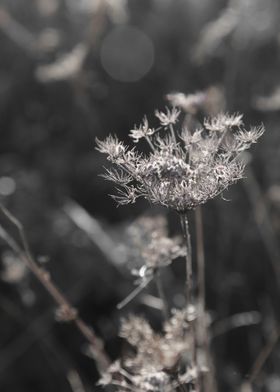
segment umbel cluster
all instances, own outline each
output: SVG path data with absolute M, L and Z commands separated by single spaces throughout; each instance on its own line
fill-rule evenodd
M 155 128 L 150 127 L 148 120 L 144 117 L 142 124 L 130 131 L 130 137 L 136 145 L 141 139 L 145 139 L 149 146 L 150 152 L 145 154 L 139 151 L 135 147 L 131 148 L 127 146 L 115 136 L 108 136 L 104 141 L 96 140 L 99 152 L 107 154 L 107 159 L 117 166 L 112 169 L 108 169 L 104 177 L 117 184 L 117 194 L 112 197 L 121 205 L 135 202 L 138 197 L 143 197 L 153 203 L 160 204 L 180 212 L 192 209 L 223 192 L 227 187 L 243 176 L 244 166 L 240 157 L 241 153 L 255 143 L 265 130 L 263 126 L 253 127 L 246 131 L 243 124 L 242 115 L 238 114 L 231 115 L 223 113 L 211 118 L 207 118 L 195 129 L 191 130 L 186 126 L 174 129 L 179 119 L 180 111 L 177 107 L 167 108 L 165 112 L 156 111 L 155 115 L 159 121 L 159 126 Z

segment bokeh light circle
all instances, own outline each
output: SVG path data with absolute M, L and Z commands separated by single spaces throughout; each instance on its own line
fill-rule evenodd
M 154 62 L 154 47 L 150 38 L 140 30 L 134 27 L 122 26 L 118 26 L 111 31 L 104 39 L 100 50 L 101 63 L 106 71 L 113 79 L 124 82 L 134 82 L 139 80 L 149 72 Z

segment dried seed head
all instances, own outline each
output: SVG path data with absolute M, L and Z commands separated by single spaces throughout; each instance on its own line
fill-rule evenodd
M 103 142 L 98 141 L 98 150 L 108 155 L 108 159 L 114 162 L 120 170 L 120 174 L 112 173 L 107 176 L 122 187 L 115 199 L 119 204 L 134 203 L 138 197 L 142 196 L 151 202 L 163 205 L 180 212 L 192 209 L 223 192 L 227 187 L 242 177 L 244 167 L 237 158 L 241 152 L 249 148 L 264 132 L 263 126 L 252 128 L 248 131 L 243 129 L 242 114 L 223 114 L 204 120 L 204 127 L 200 127 L 192 131 L 186 128 L 175 132 L 173 125 L 178 121 L 179 111 L 175 107 L 164 112 L 155 111 L 162 128 L 166 130 L 163 134 L 159 134 L 160 127 L 153 131 L 149 126 L 146 117 L 140 128 L 132 131 L 131 137 L 137 142 L 143 136 L 147 141 L 151 149 L 150 153 L 145 156 L 125 146 L 114 137 L 109 137 Z M 169 126 L 169 132 L 165 129 Z M 157 131 L 157 135 L 153 135 Z
M 134 258 L 141 261 L 141 268 L 137 271 L 136 276 L 143 277 L 144 273 L 149 273 L 150 269 L 152 273 L 160 268 L 168 266 L 176 259 L 186 255 L 186 250 L 182 243 L 182 238 L 176 237 L 172 238 L 168 237 L 167 222 L 164 217 L 156 216 L 151 217 L 143 217 L 139 220 L 136 220 L 130 227 L 128 231 L 128 237 L 133 248 L 135 257 Z M 143 263 L 146 267 L 146 269 L 142 268 Z

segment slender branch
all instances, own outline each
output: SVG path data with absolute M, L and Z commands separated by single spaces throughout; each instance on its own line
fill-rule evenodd
M 40 282 L 45 288 L 58 306 L 58 310 L 57 314 L 62 321 L 73 321 L 84 336 L 88 340 L 90 344 L 98 367 L 100 372 L 104 371 L 108 367 L 110 362 L 104 350 L 102 341 L 97 337 L 92 329 L 86 325 L 84 321 L 79 318 L 77 310 L 70 303 L 52 281 L 49 273 L 37 265 L 30 251 L 28 243 L 23 226 L 19 220 L 8 210 L 4 206 L 0 204 L 0 210 L 3 214 L 17 229 L 22 243 L 22 247 L 18 244 L 2 226 L 0 226 L 0 235 L 4 241 L 5 241 Z
M 187 213 L 181 213 L 180 215 L 181 221 L 181 225 L 184 237 L 186 241 L 186 301 L 188 305 L 192 303 L 193 301 L 193 284 L 192 279 L 193 281 L 192 266 L 192 253 L 191 240 L 188 221 Z

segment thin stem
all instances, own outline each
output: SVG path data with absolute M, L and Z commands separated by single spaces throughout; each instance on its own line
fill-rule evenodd
M 205 375 L 201 374 L 200 376 L 201 380 L 200 381 L 204 392 L 213 392 L 217 390 L 217 389 L 214 377 L 214 372 L 211 357 L 209 346 L 209 340 L 207 326 L 206 322 L 205 301 L 205 261 L 203 227 L 202 211 L 199 205 L 195 210 L 196 243 L 197 274 L 198 292 L 198 314 L 197 333 L 196 335 L 198 347 L 200 350 L 203 357 L 204 365 L 210 369 Z
M 38 42 L 33 34 L 17 21 L 2 7 L 0 9 L 0 28 L 1 32 L 5 34 L 9 39 L 19 47 L 23 49 L 29 53 L 33 53 L 38 47 Z
M 225 334 L 234 329 L 256 325 L 260 323 L 261 319 L 259 312 L 255 311 L 251 311 L 245 312 L 235 314 L 226 318 L 215 322 L 211 327 L 211 340 L 215 339 L 215 338 L 221 336 L 219 335 Z
M 183 234 L 186 241 L 186 299 L 187 305 L 191 304 L 193 301 L 193 285 L 192 278 L 193 280 L 192 267 L 192 253 L 191 240 L 188 221 L 187 213 L 181 213 L 180 215 Z
M 158 294 L 160 298 L 162 301 L 162 309 L 163 315 L 166 321 L 168 320 L 169 316 L 168 305 L 166 297 L 164 292 L 161 278 L 160 271 L 158 270 L 155 275 L 155 281 L 157 288 Z
M 145 136 L 145 140 L 146 140 L 150 147 L 153 152 L 155 151 L 155 148 L 150 139 L 148 136 Z
M 117 305 L 117 309 L 121 309 L 124 307 L 136 297 L 151 281 L 153 278 L 153 276 L 147 278 L 140 283 L 135 289 Z
M 177 144 L 176 137 L 173 125 L 171 124 L 170 123 L 169 127 L 173 141 L 175 145 Z
M 205 260 L 204 247 L 203 228 L 202 213 L 201 208 L 199 205 L 195 210 L 195 216 L 196 238 L 196 244 L 197 266 L 197 272 L 198 294 L 198 301 L 203 315 L 205 311 Z
M 84 387 L 83 383 L 79 374 L 75 369 L 71 369 L 68 373 L 67 375 L 67 379 L 73 392 L 86 392 L 86 390 Z
M 0 203 L 0 210 L 6 217 L 17 229 L 19 233 L 23 249 L 21 247 L 1 225 L 0 228 L 0 235 L 5 242 L 6 242 L 33 274 L 42 284 L 59 307 L 59 313 L 58 313 L 63 321 L 73 321 L 84 336 L 89 342 L 99 369 L 101 373 L 109 366 L 110 362 L 104 350 L 102 341 L 97 337 L 92 329 L 86 325 L 84 321 L 79 318 L 77 311 L 64 296 L 51 280 L 50 274 L 39 266 L 37 264 L 31 254 L 24 230 L 22 225 L 15 216 L 2 205 Z

